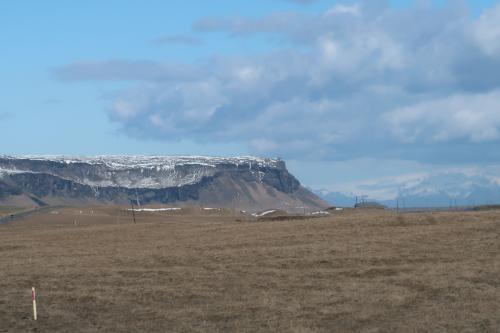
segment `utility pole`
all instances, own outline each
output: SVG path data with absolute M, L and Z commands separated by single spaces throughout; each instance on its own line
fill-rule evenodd
M 132 209 L 132 213 L 134 224 L 136 224 L 135 211 L 134 207 L 133 200 L 130 201 Z

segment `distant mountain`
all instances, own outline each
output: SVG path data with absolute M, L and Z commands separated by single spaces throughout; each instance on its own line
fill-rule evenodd
M 324 201 L 300 185 L 299 181 L 287 171 L 284 161 L 277 159 L 265 159 L 254 157 L 241 157 L 227 158 L 192 156 L 180 157 L 158 156 L 111 156 L 93 157 L 31 156 L 16 157 L 0 156 L 0 204 L 20 202 L 37 205 L 52 204 L 128 204 L 132 201 L 139 205 L 167 204 L 172 205 L 197 205 L 234 208 L 255 211 L 266 209 L 280 209 L 288 211 L 318 210 L 327 206 Z
M 368 200 L 373 200 L 394 208 L 398 202 L 400 207 L 435 207 L 468 206 L 500 203 L 500 178 L 491 175 L 468 172 L 453 171 L 455 172 L 443 172 L 421 175 L 415 175 L 404 177 L 386 178 L 358 184 L 352 191 L 360 196 L 365 195 Z M 355 195 L 321 190 L 314 192 L 333 205 L 342 205 L 350 200 L 355 200 Z
M 405 205 L 420 206 L 439 206 L 443 207 L 452 206 L 463 206 L 500 203 L 500 185 L 497 179 L 492 176 L 476 174 L 468 174 L 457 172 L 435 174 L 425 177 L 418 183 L 410 186 L 403 186 L 399 192 L 399 197 Z
M 323 189 L 321 190 L 313 190 L 314 193 L 330 204 L 334 206 L 341 207 L 354 207 L 355 203 L 356 203 L 355 198 L 355 196 L 339 192 L 331 192 L 327 190 Z

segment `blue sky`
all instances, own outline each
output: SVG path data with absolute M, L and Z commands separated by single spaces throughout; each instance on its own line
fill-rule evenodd
M 92 1 L 69 3 L 64 1 L 1 1 L 0 6 L 0 42 L 3 46 L 0 67 L 0 140 L 3 154 L 60 154 L 83 155 L 108 154 L 160 154 L 247 155 L 280 156 L 287 160 L 290 168 L 306 185 L 335 189 L 340 183 L 447 168 L 490 168 L 500 163 L 500 63 L 500 6 L 497 1 L 340 1 L 232 0 L 186 1 Z

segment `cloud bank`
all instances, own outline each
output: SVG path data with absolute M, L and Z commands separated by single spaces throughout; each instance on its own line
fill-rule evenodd
M 420 4 L 404 9 L 386 6 L 383 1 L 363 1 L 340 4 L 315 15 L 292 12 L 282 12 L 255 19 L 240 17 L 207 18 L 194 23 L 193 29 L 200 33 L 224 33 L 231 37 L 269 36 L 282 41 L 283 49 L 265 54 L 232 56 L 217 55 L 196 65 L 166 62 L 110 60 L 73 63 L 55 70 L 56 77 L 62 80 L 94 80 L 137 81 L 135 88 L 116 92 L 108 102 L 107 111 L 112 119 L 120 125 L 123 132 L 137 138 L 165 140 L 190 139 L 201 142 L 244 142 L 253 153 L 305 159 L 344 160 L 364 157 L 411 159 L 425 163 L 500 162 L 500 151 L 496 148 L 500 140 L 500 4 L 490 8 L 474 19 L 465 6 L 456 2 L 442 7 Z

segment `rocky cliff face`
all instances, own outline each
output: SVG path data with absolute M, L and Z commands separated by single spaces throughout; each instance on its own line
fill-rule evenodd
M 255 210 L 271 208 L 285 209 L 289 211 L 302 210 L 316 210 L 327 206 L 323 201 L 302 187 L 295 177 L 288 172 L 284 162 L 278 159 L 264 159 L 252 157 L 221 158 L 209 157 L 171 157 L 115 156 L 88 158 L 49 157 L 30 156 L 21 157 L 0 156 L 0 200 L 6 200 L 10 197 L 22 195 L 27 196 L 32 200 L 55 204 L 71 204 L 100 203 L 127 204 L 131 201 L 144 205 L 157 204 L 192 204 Z

